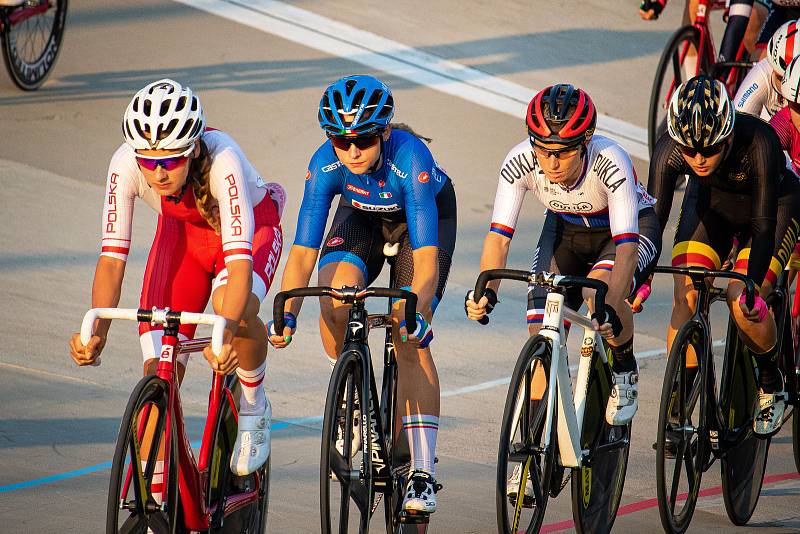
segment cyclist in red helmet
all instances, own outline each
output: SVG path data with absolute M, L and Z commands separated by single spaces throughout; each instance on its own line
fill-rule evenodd
M 542 90 L 530 102 L 526 119 L 530 137 L 510 150 L 501 168 L 490 230 L 485 238 L 480 269 L 504 268 L 525 192 L 530 191 L 548 208 L 533 262 L 532 272 L 545 271 L 599 278 L 610 284 L 607 300 L 611 316 L 604 325 L 595 325 L 612 347 L 617 395 L 608 404 L 606 415 L 610 424 L 626 424 L 636 412 L 637 367 L 632 348 L 633 320 L 626 298 L 645 280 L 661 249 L 660 230 L 652 205 L 654 201 L 639 184 L 629 156 L 614 140 L 594 134 L 597 116 L 594 104 L 586 92 L 568 84 L 558 84 Z M 500 281 L 492 281 L 485 297 L 475 304 L 470 293 L 465 301 L 469 319 L 479 319 L 492 310 Z M 527 319 L 531 336 L 538 333 L 542 318 L 545 292 L 537 288 L 530 288 Z M 566 297 L 571 308 L 578 308 L 586 296 L 591 303 L 591 295 L 571 294 Z
M 566 83 L 545 88 L 535 96 L 529 105 L 526 119 L 529 137 L 510 151 L 501 167 L 490 230 L 485 238 L 480 265 L 480 270 L 505 268 L 509 249 L 525 193 L 530 191 L 548 208 L 531 267 L 533 273 L 544 271 L 602 279 L 609 285 L 606 303 L 609 316 L 605 324 L 594 324 L 611 346 L 614 390 L 605 409 L 608 424 L 623 425 L 631 421 L 637 409 L 638 368 L 633 351 L 633 317 L 626 300 L 647 278 L 661 251 L 660 227 L 653 207 L 654 201 L 638 182 L 630 157 L 618 143 L 603 136 L 594 134 L 597 116 L 594 104 L 586 92 Z M 476 303 L 469 291 L 465 299 L 465 310 L 469 319 L 478 320 L 491 312 L 497 300 L 499 280 L 490 282 L 485 295 Z M 546 291 L 532 286 L 528 293 L 527 321 L 530 335 L 537 335 L 542 322 Z M 567 292 L 566 303 L 573 309 L 579 309 L 585 298 L 592 307 L 593 292 L 577 290 Z M 531 397 L 541 400 L 546 386 L 544 372 L 535 373 Z M 508 484 L 508 496 L 515 499 L 521 473 L 515 469 Z M 526 496 L 534 495 L 530 480 L 526 486 Z

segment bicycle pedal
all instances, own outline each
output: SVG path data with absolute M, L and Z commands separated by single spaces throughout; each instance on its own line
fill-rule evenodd
M 535 498 L 532 496 L 525 495 L 523 499 L 522 507 L 528 509 L 534 508 Z M 509 494 L 507 496 L 510 504 L 514 507 L 516 507 L 517 499 L 516 500 L 517 494 Z

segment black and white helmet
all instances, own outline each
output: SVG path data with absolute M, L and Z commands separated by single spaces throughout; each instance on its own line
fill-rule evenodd
M 163 79 L 149 84 L 135 94 L 125 111 L 122 128 L 126 142 L 135 149 L 162 149 L 166 150 L 186 148 L 203 133 L 205 123 L 203 111 L 199 98 L 187 87 L 183 87 L 178 83 L 170 79 Z
M 735 113 L 723 82 L 704 75 L 693 78 L 679 86 L 671 96 L 667 119 L 667 127 L 670 137 L 683 146 L 699 149 L 718 144 L 728 138 L 733 130 Z
M 787 66 L 781 81 L 780 90 L 782 96 L 789 102 L 796 102 L 800 101 L 800 72 L 800 63 L 798 63 L 799 55 Z

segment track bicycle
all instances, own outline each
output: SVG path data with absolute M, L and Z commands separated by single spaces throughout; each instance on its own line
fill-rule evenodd
M 474 300 L 478 301 L 484 293 L 488 281 L 499 279 L 517 280 L 548 289 L 541 332 L 527 341 L 518 358 L 508 390 L 502 421 L 498 454 L 496 500 L 498 531 L 502 533 L 538 533 L 543 520 L 548 498 L 557 496 L 566 484 L 563 474 L 568 468 L 571 478 L 572 507 L 575 529 L 580 533 L 602 533 L 611 531 L 621 499 L 630 447 L 631 425 L 611 426 L 605 421 L 605 409 L 613 384 L 605 344 L 589 319 L 564 306 L 564 292 L 571 287 L 595 289 L 594 306 L 598 322 L 604 322 L 607 285 L 602 281 L 589 278 L 504 269 L 486 270 L 479 275 L 474 291 Z M 574 394 L 569 368 L 564 320 L 584 330 Z M 534 395 L 536 373 L 543 373 L 547 384 L 544 392 Z M 508 479 L 518 480 L 518 486 L 509 500 Z M 525 491 L 528 480 L 532 484 L 533 498 L 528 498 Z M 518 477 L 511 478 L 514 468 L 521 470 Z
M 61 49 L 67 10 L 68 0 L 27 0 L 16 7 L 0 7 L 0 35 L 5 66 L 14 83 L 21 89 L 29 91 L 39 88 L 50 73 Z
M 793 402 L 792 411 L 793 416 L 792 427 L 793 455 L 797 472 L 800 473 L 800 414 L 796 413 L 797 408 L 800 404 L 800 293 L 796 284 L 792 307 L 787 306 L 788 320 L 784 323 L 789 325 L 789 332 L 780 337 L 784 340 L 783 361 L 783 368 L 786 384 L 786 389 L 789 401 Z M 787 270 L 779 281 L 779 286 L 783 291 L 782 295 L 788 302 L 789 294 L 788 286 L 792 278 L 796 279 L 798 271 L 800 271 L 800 260 L 790 259 Z M 785 282 L 781 287 L 781 279 Z
M 389 534 L 425 534 L 430 520 L 428 514 L 410 514 L 401 509 L 405 487 L 411 469 L 409 453 L 405 438 L 399 431 L 396 413 L 397 364 L 392 333 L 391 299 L 387 314 L 369 315 L 365 307 L 366 298 L 377 297 L 405 300 L 405 319 L 409 333 L 415 329 L 417 296 L 408 290 L 391 288 L 363 288 L 346 286 L 339 289 L 324 287 L 299 288 L 278 293 L 274 300 L 274 327 L 276 332 L 283 332 L 285 303 L 289 298 L 306 297 L 329 297 L 351 305 L 343 349 L 332 372 L 328 388 L 323 421 L 320 468 L 320 512 L 322 533 L 368 532 L 371 518 L 383 498 L 386 530 Z M 368 341 L 369 330 L 385 328 L 381 397 L 379 401 Z M 356 411 L 360 412 L 361 448 L 355 455 L 349 454 L 353 441 L 352 430 Z M 387 243 L 383 248 L 390 265 L 390 287 L 395 283 L 395 258 L 400 246 Z M 340 425 L 344 427 L 342 453 L 336 449 L 337 431 Z
M 657 66 L 650 99 L 648 121 L 648 146 L 651 157 L 657 140 L 666 132 L 666 117 L 669 103 L 672 95 L 679 85 L 700 74 L 707 74 L 724 82 L 732 99 L 746 72 L 753 65 L 747 58 L 747 52 L 741 46 L 734 61 L 718 62 L 708 17 L 711 11 L 726 9 L 726 0 L 699 0 L 694 24 L 687 25 L 680 28 L 673 34 L 664 49 Z M 687 62 L 690 52 L 696 53 L 696 65 L 692 68 Z
M 235 375 L 213 375 L 209 404 L 200 451 L 196 461 L 186 435 L 174 361 L 176 354 L 202 351 L 210 343 L 208 338 L 180 342 L 177 337 L 179 324 L 205 324 L 213 326 L 211 341 L 212 350 L 218 354 L 221 350 L 225 319 L 217 315 L 172 311 L 168 309 L 134 309 L 96 308 L 86 312 L 81 329 L 81 341 L 88 344 L 96 319 L 123 319 L 165 326 L 161 351 L 156 374 L 143 377 L 132 392 L 120 425 L 112 466 L 107 507 L 106 534 L 126 533 L 145 534 L 150 530 L 155 534 L 200 532 L 207 533 L 241 533 L 264 534 L 267 520 L 270 460 L 252 475 L 241 477 L 230 472 L 229 461 L 237 435 L 237 402 L 239 398 L 239 382 Z M 155 486 L 163 487 L 163 503 L 157 503 L 153 496 Z M 158 461 L 163 461 L 163 475 L 156 474 L 155 468 Z
M 720 463 L 723 497 L 728 518 L 736 525 L 744 525 L 750 519 L 758 501 L 767 461 L 770 439 L 757 436 L 753 431 L 753 411 L 758 393 L 755 361 L 740 338 L 733 318 L 729 317 L 721 378 L 717 382 L 708 309 L 713 302 L 726 300 L 726 290 L 710 284 L 709 278 L 737 279 L 745 284 L 745 304 L 751 309 L 754 301 L 754 284 L 748 277 L 732 271 L 717 271 L 696 267 L 657 266 L 653 272 L 689 276 L 698 293 L 696 309 L 691 318 L 678 329 L 669 354 L 660 400 L 656 454 L 658 506 L 662 525 L 666 532 L 683 533 L 688 528 L 697 502 L 702 474 L 719 458 Z M 769 297 L 778 326 L 779 344 L 785 335 L 786 299 L 781 295 Z M 686 366 L 687 354 L 696 354 L 696 372 Z M 785 285 L 785 281 L 775 285 L 778 290 Z

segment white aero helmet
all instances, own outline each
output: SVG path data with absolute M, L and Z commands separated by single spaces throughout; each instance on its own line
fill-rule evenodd
M 166 150 L 186 148 L 202 134 L 205 123 L 203 111 L 199 99 L 191 90 L 170 79 L 166 78 L 149 84 L 135 94 L 125 112 L 123 120 L 123 132 L 127 143 L 135 149 L 162 149 Z
M 799 91 L 800 93 L 800 63 L 798 63 L 799 55 L 787 66 L 782 78 L 780 86 L 781 95 L 789 102 L 798 102 L 800 99 Z
M 800 35 L 798 35 L 798 20 L 790 20 L 779 27 L 770 39 L 767 46 L 767 55 L 768 61 L 774 70 L 781 76 L 782 76 L 789 63 L 800 54 Z

